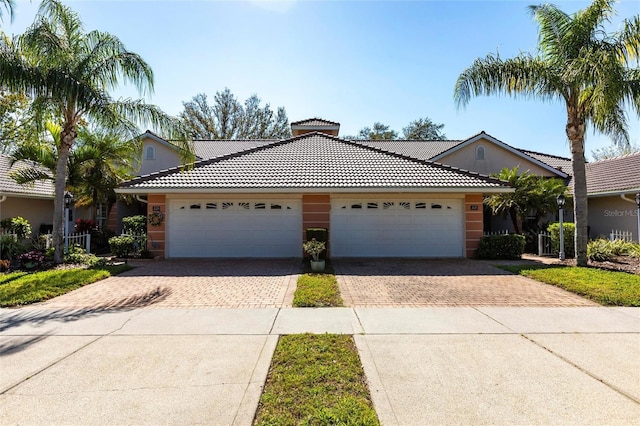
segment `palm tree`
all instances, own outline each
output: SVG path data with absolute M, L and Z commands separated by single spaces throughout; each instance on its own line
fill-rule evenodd
M 515 234 L 520 234 L 521 232 L 518 222 L 518 218 L 525 218 L 530 206 L 529 191 L 535 180 L 535 176 L 526 171 L 522 174 L 518 174 L 518 166 L 511 169 L 505 168 L 497 174 L 492 175 L 501 180 L 508 182 L 515 190 L 514 192 L 496 194 L 486 197 L 485 202 L 492 210 L 494 215 L 503 214 L 508 214 L 512 222 Z
M 70 188 L 76 198 L 76 205 L 88 207 L 95 206 L 96 203 L 107 203 L 110 209 L 117 199 L 115 188 L 124 181 L 135 177 L 135 161 L 140 158 L 141 146 L 139 139 L 129 140 L 126 136 L 117 130 L 98 130 L 89 131 L 84 127 L 79 129 L 78 136 L 78 144 L 71 154 L 70 159 L 76 166 L 68 169 L 75 170 L 83 178 L 70 180 Z M 93 214 L 95 220 L 95 208 Z
M 3 14 L 2 9 L 5 8 L 9 12 L 10 18 L 12 21 L 14 16 L 15 1 L 13 0 L 0 0 L 0 22 L 3 18 Z
M 585 171 L 584 139 L 587 125 L 591 125 L 595 130 L 613 137 L 614 141 L 621 144 L 629 144 L 625 108 L 630 105 L 640 115 L 640 68 L 636 67 L 640 49 L 640 15 L 624 20 L 619 31 L 609 35 L 603 27 L 614 13 L 613 0 L 596 0 L 588 7 L 570 15 L 549 4 L 530 6 L 530 10 L 539 27 L 538 51 L 536 55 L 523 53 L 511 59 L 502 60 L 498 54 L 476 59 L 472 65 L 461 73 L 456 82 L 454 98 L 458 106 L 465 106 L 473 96 L 499 94 L 539 98 L 546 101 L 563 100 L 566 106 L 567 116 L 566 132 L 572 156 L 574 207 L 574 215 L 576 223 L 575 242 L 577 264 L 584 267 L 587 262 L 586 250 L 587 242 L 587 193 Z M 635 60 L 636 68 L 630 68 Z
M 87 121 L 104 128 L 119 128 L 132 138 L 140 132 L 134 123 L 149 124 L 163 132 L 183 140 L 183 134 L 175 135 L 180 123 L 164 114 L 160 109 L 141 100 L 114 100 L 108 92 L 119 86 L 121 80 L 134 84 L 141 94 L 151 93 L 153 89 L 153 73 L 148 64 L 138 55 L 128 51 L 118 38 L 110 34 L 98 31 L 85 32 L 79 16 L 68 7 L 55 0 L 43 0 L 34 24 L 17 40 L 6 40 L 0 47 L 0 85 L 7 85 L 10 89 L 29 91 L 34 97 L 33 106 L 38 115 L 49 113 L 61 117 L 61 131 L 55 175 L 55 189 L 53 231 L 54 245 L 56 249 L 54 260 L 58 263 L 62 262 L 63 198 L 66 180 L 66 169 L 70 153 L 78 133 L 78 126 Z M 186 152 L 190 152 L 189 144 L 185 143 Z

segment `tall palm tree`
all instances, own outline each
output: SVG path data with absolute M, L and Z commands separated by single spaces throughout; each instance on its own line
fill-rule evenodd
M 456 82 L 454 98 L 458 106 L 465 106 L 473 96 L 499 94 L 538 98 L 547 101 L 561 100 L 566 104 L 567 117 L 566 132 L 572 156 L 576 255 L 578 265 L 585 266 L 587 262 L 586 252 L 587 240 L 587 190 L 586 186 L 584 142 L 586 129 L 589 124 L 597 131 L 611 136 L 617 143 L 628 144 L 629 140 L 625 108 L 629 106 L 640 115 L 640 69 L 637 64 L 640 51 L 640 15 L 624 20 L 619 31 L 609 34 L 605 30 L 604 26 L 615 12 L 613 5 L 614 0 L 596 0 L 588 7 L 570 15 L 549 4 L 530 6 L 530 10 L 539 27 L 538 51 L 535 55 L 524 53 L 505 61 L 498 56 L 490 55 L 475 60 L 472 65 L 461 73 Z
M 55 175 L 55 189 L 53 231 L 54 245 L 56 249 L 54 260 L 58 263 L 62 262 L 63 199 L 69 155 L 78 134 L 78 126 L 87 121 L 104 128 L 119 128 L 132 138 L 139 133 L 136 123 L 149 124 L 174 138 L 183 135 L 175 135 L 180 123 L 163 113 L 160 109 L 141 100 L 121 99 L 115 100 L 108 93 L 120 85 L 121 81 L 133 84 L 142 95 L 153 91 L 153 73 L 148 64 L 138 55 L 127 50 L 118 38 L 105 32 L 95 31 L 85 32 L 79 16 L 68 7 L 55 0 L 43 0 L 34 24 L 17 40 L 5 41 L 0 47 L 0 85 L 7 85 L 10 89 L 27 90 L 34 96 L 33 107 L 39 114 L 52 113 L 61 118 L 61 131 Z M 187 152 L 191 151 L 186 143 Z

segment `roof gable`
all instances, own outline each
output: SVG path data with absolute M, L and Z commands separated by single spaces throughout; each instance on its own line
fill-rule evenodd
M 135 179 L 122 184 L 120 192 L 136 192 L 154 190 L 161 192 L 184 192 L 195 191 L 265 189 L 289 190 L 366 188 L 383 191 L 414 190 L 486 192 L 509 190 L 502 181 L 474 173 L 385 151 L 379 148 L 370 147 L 321 133 L 308 133 L 303 135 L 220 157 L 195 163 L 191 169 L 174 168 Z
M 441 153 L 431 158 L 434 161 L 445 161 L 444 159 L 448 156 L 482 139 L 488 141 L 513 154 L 546 170 L 553 173 L 562 178 L 567 178 L 568 174 L 555 168 L 550 165 L 519 150 L 505 143 L 482 131 L 479 133 Z

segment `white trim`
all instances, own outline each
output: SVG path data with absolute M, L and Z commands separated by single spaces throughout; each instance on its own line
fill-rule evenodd
M 602 197 L 613 196 L 631 194 L 635 194 L 639 192 L 640 192 L 640 188 L 636 188 L 634 189 L 629 189 L 623 190 L 611 191 L 596 193 L 589 193 L 588 192 L 587 197 Z
M 19 198 L 29 198 L 44 199 L 48 199 L 52 200 L 56 198 L 53 194 L 49 195 L 45 194 L 21 193 L 16 193 L 6 192 L 0 191 L 0 196 L 12 197 Z
M 441 162 L 440 160 L 457 151 L 481 139 L 487 140 L 519 157 L 520 157 L 545 169 L 563 178 L 568 178 L 567 174 L 559 170 L 554 168 L 549 165 L 526 154 L 502 142 L 488 134 L 481 132 L 481 133 L 471 138 L 466 140 L 452 148 L 441 153 L 431 158 L 431 161 L 436 161 Z

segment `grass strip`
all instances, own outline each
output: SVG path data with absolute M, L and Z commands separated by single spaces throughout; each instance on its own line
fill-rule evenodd
M 322 335 L 300 334 L 281 336 L 275 351 L 263 393 L 260 400 L 254 424 L 261 425 L 378 425 L 379 421 L 371 402 L 368 388 L 357 350 L 352 335 Z
M 69 292 L 83 286 L 133 268 L 128 265 L 118 265 L 116 266 L 103 266 L 86 269 L 79 268 L 77 269 L 53 270 L 29 273 L 21 272 L 10 273 L 0 276 L 0 307 L 8 307 L 24 305 L 43 301 Z
M 295 307 L 344 307 L 336 277 L 332 274 L 303 274 L 298 278 L 296 290 L 294 294 L 294 299 L 292 305 Z
M 640 276 L 622 272 L 608 271 L 595 268 L 583 267 L 551 266 L 500 266 L 501 269 L 528 277 L 545 283 L 554 285 L 604 305 L 617 306 L 626 306 L 635 307 L 640 306 Z

